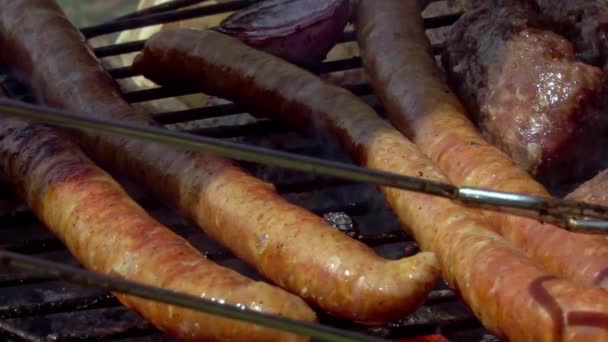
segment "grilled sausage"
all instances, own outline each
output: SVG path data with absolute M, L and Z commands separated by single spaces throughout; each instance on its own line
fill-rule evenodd
M 516 166 L 512 160 L 496 148 L 487 143 L 468 118 L 462 105 L 443 80 L 441 73 L 430 51 L 430 45 L 425 35 L 422 20 L 417 10 L 407 2 L 386 1 L 373 5 L 364 1 L 360 13 L 358 39 L 363 51 L 362 56 L 365 66 L 372 78 L 372 86 L 386 107 L 391 120 L 399 130 L 411 138 L 424 153 L 432 159 L 451 181 L 459 185 L 472 186 L 544 196 L 549 195 L 545 188 Z M 603 238 L 567 232 L 557 227 L 521 217 L 487 212 L 488 217 L 500 234 L 522 249 L 552 272 L 588 285 L 597 284 L 601 274 L 607 275 L 608 265 L 608 245 Z M 379 51 L 391 51 L 380 55 Z M 608 288 L 608 282 L 601 286 Z
M 301 299 L 285 291 L 262 282 L 256 282 L 208 260 L 186 241 L 147 215 L 108 174 L 97 167 L 69 140 L 45 125 L 28 123 L 2 115 L 0 119 L 0 170 L 5 179 L 9 180 L 43 223 L 64 242 L 74 256 L 87 268 L 91 270 L 202 297 L 221 301 L 259 311 L 307 321 L 315 321 L 315 314 Z M 166 333 L 185 340 L 307 340 L 300 337 L 272 330 L 123 295 L 116 295 L 124 305 L 138 312 Z
M 326 58 L 327 54 L 334 46 L 343 32 L 349 18 L 349 1 L 345 0 L 309 0 L 305 2 L 289 0 L 269 0 L 256 3 L 233 14 L 224 20 L 217 29 L 220 32 L 231 35 L 251 46 L 268 52 L 295 64 L 305 67 L 314 67 Z
M 151 79 L 162 84 L 187 83 L 213 95 L 229 98 L 257 115 L 266 115 L 295 127 L 319 125 L 332 132 L 354 159 L 370 168 L 388 170 L 411 176 L 421 176 L 427 179 L 445 182 L 445 178 L 416 147 L 375 113 L 370 107 L 348 91 L 324 82 L 314 75 L 264 52 L 252 49 L 233 38 L 214 32 L 182 29 L 158 33 L 148 41 L 142 53 L 136 57 L 134 67 Z M 387 201 L 409 232 L 415 237 L 422 249 L 435 252 L 440 262 L 444 278 L 472 308 L 484 325 L 499 335 L 515 341 L 601 340 L 608 338 L 608 294 L 599 288 L 584 289 L 546 273 L 520 251 L 487 227 L 485 220 L 474 212 L 449 200 L 391 188 L 381 188 Z
M 212 238 L 220 242 L 272 281 L 332 314 L 359 321 L 381 321 L 392 320 L 411 312 L 421 304 L 435 283 L 439 273 L 436 258 L 432 253 L 422 253 L 399 260 L 387 260 L 378 256 L 371 248 L 333 229 L 322 218 L 284 200 L 273 187 L 248 174 L 225 159 L 178 149 L 170 146 L 114 137 L 83 133 L 77 135 L 85 151 L 104 166 L 122 172 L 154 192 L 195 222 Z M 53 1 L 35 0 L 1 0 L 0 34 L 5 44 L 0 54 L 25 84 L 29 85 L 38 101 L 48 105 L 100 117 L 107 117 L 154 125 L 150 116 L 133 108 L 122 99 L 111 78 L 92 55 L 79 31 L 74 28 Z

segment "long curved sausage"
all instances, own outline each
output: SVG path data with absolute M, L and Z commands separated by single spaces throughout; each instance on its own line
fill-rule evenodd
M 391 120 L 401 132 L 412 139 L 426 155 L 432 159 L 451 181 L 459 185 L 473 186 L 545 196 L 549 195 L 545 188 L 516 166 L 510 158 L 496 148 L 487 143 L 468 118 L 465 109 L 444 81 L 436 62 L 429 51 L 430 47 L 418 10 L 407 1 L 382 1 L 372 4 L 363 0 L 359 13 L 358 39 L 362 48 L 362 58 L 371 78 L 373 87 L 387 108 Z M 608 243 L 602 238 L 581 234 L 571 233 L 552 225 L 542 224 L 535 220 L 492 212 L 486 213 L 498 232 L 526 252 L 550 271 L 586 285 L 599 284 L 608 289 L 608 283 L 605 279 L 608 272 Z
M 152 80 L 162 84 L 188 84 L 210 94 L 230 99 L 257 115 L 265 115 L 298 128 L 321 126 L 332 132 L 355 160 L 369 167 L 445 182 L 446 178 L 436 168 L 414 145 L 376 114 L 368 105 L 348 91 L 325 82 L 308 72 L 261 51 L 255 50 L 228 36 L 216 32 L 181 29 L 159 32 L 148 41 L 143 51 L 136 57 L 134 67 Z M 501 336 L 515 341 L 608 340 L 608 293 L 598 288 L 580 288 L 565 280 L 550 275 L 508 242 L 488 228 L 485 219 L 475 212 L 446 199 L 390 188 L 381 188 L 385 198 L 404 226 L 417 240 L 422 249 L 432 251 L 438 256 L 444 279 L 458 292 L 487 328 Z
M 158 195 L 201 227 L 212 238 L 221 243 L 273 282 L 332 314 L 358 321 L 384 322 L 396 319 L 414 311 L 424 300 L 435 283 L 439 273 L 436 257 L 431 253 L 423 253 L 399 260 L 389 260 L 379 257 L 371 248 L 333 229 L 322 218 L 288 202 L 279 195 L 271 184 L 264 183 L 223 158 L 177 149 L 170 146 L 120 138 L 83 133 L 77 134 L 84 150 L 103 166 L 120 171 Z M 0 39 L 5 43 L 0 55 L 22 81 L 32 89 L 37 100 L 48 105 L 100 117 L 107 117 L 154 125 L 149 114 L 136 110 L 124 101 L 110 77 L 95 59 L 79 31 L 73 27 L 53 0 L 0 0 Z
M 9 180 L 43 223 L 64 242 L 74 256 L 88 269 L 177 291 L 246 307 L 250 309 L 307 321 L 316 321 L 315 313 L 299 298 L 281 289 L 262 282 L 256 282 L 208 260 L 186 241 L 152 218 L 128 196 L 122 188 L 108 174 L 97 167 L 68 139 L 45 125 L 29 123 L 2 115 L 0 119 L 0 170 L 5 179 Z M 275 340 L 294 341 L 307 339 L 269 329 L 194 312 L 124 295 L 117 295 L 122 303 L 140 314 L 165 332 L 184 340 Z

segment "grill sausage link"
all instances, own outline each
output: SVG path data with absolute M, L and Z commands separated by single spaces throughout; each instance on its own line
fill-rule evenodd
M 436 257 L 431 253 L 423 253 L 399 260 L 387 260 L 378 256 L 371 248 L 333 229 L 321 218 L 284 200 L 272 186 L 248 174 L 225 159 L 142 141 L 83 133 L 77 135 L 84 150 L 102 165 L 128 175 L 198 224 L 212 238 L 220 242 L 275 283 L 334 315 L 361 321 L 384 321 L 396 319 L 416 309 L 423 301 L 435 283 L 439 273 Z M 36 98 L 44 104 L 90 115 L 154 125 L 149 115 L 136 110 L 124 101 L 112 80 L 92 54 L 80 32 L 72 26 L 54 1 L 34 0 L 0 0 L 0 34 L 4 45 L 0 54 L 20 79 L 31 87 Z
M 487 143 L 467 116 L 466 111 L 444 81 L 440 71 L 431 53 L 419 13 L 405 2 L 392 1 L 363 8 L 359 21 L 359 36 L 364 64 L 370 75 L 372 86 L 386 107 L 391 120 L 399 130 L 411 138 L 424 153 L 432 159 L 451 181 L 459 185 L 472 186 L 544 196 L 549 195 L 545 188 L 522 170 L 504 153 Z M 604 238 L 568 232 L 557 227 L 530 219 L 488 211 L 486 214 L 498 232 L 526 252 L 550 271 L 585 285 L 599 284 L 608 289 L 608 244 Z M 380 55 L 378 51 L 391 51 Z M 608 204 L 606 200 L 597 204 Z
M 186 241 L 153 219 L 127 195 L 124 191 L 108 174 L 97 167 L 69 140 L 47 126 L 29 123 L 3 115 L 0 119 L 0 170 L 5 179 L 9 180 L 43 223 L 62 240 L 74 256 L 87 268 L 94 271 L 210 299 L 222 300 L 229 304 L 238 305 L 267 313 L 308 321 L 315 321 L 315 314 L 301 299 L 283 290 L 264 283 L 254 281 L 208 260 Z M 140 314 L 165 332 L 184 340 L 251 340 L 264 341 L 277 339 L 287 341 L 306 340 L 308 339 L 247 324 L 123 295 L 117 295 L 122 303 Z
M 163 84 L 186 84 L 199 87 L 203 92 L 230 99 L 257 115 L 264 115 L 299 128 L 320 125 L 332 132 L 356 161 L 369 167 L 445 182 L 447 180 L 414 145 L 377 115 L 369 106 L 347 91 L 324 82 L 314 75 L 268 54 L 253 49 L 230 37 L 211 31 L 182 30 L 159 32 L 148 41 L 143 51 L 136 57 L 135 68 L 154 81 Z M 462 297 L 486 326 L 499 335 L 515 341 L 604 340 L 608 338 L 608 294 L 599 288 L 582 289 L 565 280 L 550 275 L 508 242 L 488 228 L 484 219 L 476 213 L 449 200 L 391 188 L 381 188 L 387 201 L 408 231 L 414 235 L 422 249 L 435 252 L 439 260 L 444 278 Z M 587 320 L 581 312 L 593 318 Z M 378 1 L 370 1 L 370 7 Z

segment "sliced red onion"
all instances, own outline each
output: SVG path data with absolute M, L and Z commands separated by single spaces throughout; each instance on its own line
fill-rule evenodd
M 349 0 L 269 0 L 259 2 L 236 13 L 225 19 L 217 30 L 235 37 L 251 46 L 275 55 L 295 64 L 303 66 L 312 66 L 322 61 L 340 37 L 349 19 Z

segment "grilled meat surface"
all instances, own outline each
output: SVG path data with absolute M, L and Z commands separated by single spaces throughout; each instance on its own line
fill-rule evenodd
M 605 89 L 602 70 L 577 61 L 572 45 L 564 38 L 554 33 L 541 29 L 533 7 L 522 5 L 497 5 L 481 7 L 465 14 L 453 26 L 447 39 L 443 56 L 444 65 L 452 84 L 488 140 L 510 155 L 520 167 L 534 175 L 545 184 L 554 184 L 563 180 L 587 175 L 602 164 L 602 150 L 600 142 L 606 125 L 606 116 L 602 108 Z
M 462 10 L 472 10 L 477 8 L 510 5 L 520 5 L 524 4 L 532 7 L 538 14 L 544 28 L 553 31 L 567 38 L 575 47 L 578 58 L 587 63 L 606 69 L 608 61 L 608 1 L 604 0 L 449 0 L 448 3 L 454 8 Z
M 578 56 L 586 62 L 606 69 L 608 66 L 608 1 L 604 0 L 536 0 L 543 17 L 555 31 L 567 37 L 575 46 Z

